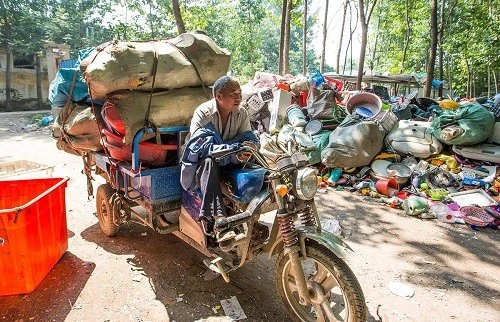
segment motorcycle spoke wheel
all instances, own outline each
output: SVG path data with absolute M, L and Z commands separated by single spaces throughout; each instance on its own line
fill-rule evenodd
M 292 272 L 289 257 L 282 252 L 277 260 L 276 269 L 276 280 L 278 292 L 290 315 L 297 321 L 317 322 L 328 321 L 365 321 L 366 315 L 366 306 L 361 288 L 348 266 L 326 248 L 317 244 L 306 245 L 307 258 L 301 257 L 301 263 L 309 292 L 310 305 L 302 305 L 299 300 L 298 287 Z

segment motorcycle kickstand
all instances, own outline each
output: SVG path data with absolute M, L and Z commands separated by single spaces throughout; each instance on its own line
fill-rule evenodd
M 227 273 L 223 266 L 221 257 L 217 257 L 211 261 L 208 258 L 203 261 L 206 266 L 211 270 L 217 273 L 221 274 L 225 282 L 229 283 L 230 281 L 229 275 Z

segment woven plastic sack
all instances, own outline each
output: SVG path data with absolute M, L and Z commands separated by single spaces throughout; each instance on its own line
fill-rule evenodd
M 132 141 L 134 136 L 144 125 L 146 119 L 157 127 L 163 127 L 189 125 L 192 117 L 197 106 L 209 99 L 211 93 L 205 90 L 201 87 L 184 87 L 186 88 L 176 89 L 169 91 L 155 92 L 151 98 L 151 105 L 149 108 L 149 115 L 147 118 L 150 98 L 150 93 L 134 91 L 127 91 L 117 92 L 107 96 L 111 99 L 115 101 L 115 105 L 125 126 L 125 132 L 124 143 L 129 145 Z
M 382 149 L 385 132 L 381 129 L 377 123 L 370 121 L 362 121 L 349 116 L 330 134 L 328 147 L 322 150 L 322 162 L 328 167 L 359 167 L 368 165 L 373 159 Z
M 347 114 L 344 109 L 337 106 L 335 98 L 335 91 L 331 90 L 321 90 L 311 87 L 309 92 L 307 106 L 307 111 L 310 118 L 314 120 L 337 120 L 340 124 Z
M 447 110 L 442 112 L 440 116 L 436 117 L 432 123 L 433 135 L 443 143 L 451 145 L 460 145 L 467 146 L 477 144 L 487 140 L 493 133 L 495 118 L 493 114 L 480 104 L 475 103 L 461 105 L 457 110 L 451 111 Z M 441 130 L 450 125 L 457 125 L 463 129 L 463 134 L 449 140 L 445 140 L 441 138 Z
M 52 81 L 49 88 L 49 95 L 48 99 L 52 107 L 64 107 L 68 98 L 69 93 L 74 73 L 77 73 L 76 77 L 75 86 L 72 94 L 71 101 L 78 102 L 89 101 L 88 87 L 86 83 L 84 82 L 82 73 L 78 69 L 74 68 L 60 68 L 55 77 Z
M 92 113 L 92 108 L 86 104 L 71 103 L 64 108 L 61 113 L 56 119 L 53 125 L 52 132 L 53 137 L 57 139 L 56 145 L 59 149 L 69 153 L 78 155 L 82 152 L 97 151 L 101 151 L 103 147 L 100 140 L 101 136 L 98 128 L 103 128 L 104 124 L 102 118 L 100 117 L 100 107 L 95 106 L 99 113 L 96 113 L 97 117 Z
M 150 91 L 152 86 L 153 74 L 156 74 L 154 85 L 155 89 L 164 89 L 168 90 L 185 87 L 210 86 L 220 77 L 227 74 L 230 61 L 230 53 L 226 50 L 218 47 L 212 39 L 201 33 L 184 33 L 172 39 L 156 41 L 112 42 L 99 46 L 96 51 L 81 63 L 81 68 L 84 72 L 85 79 L 89 85 L 89 89 L 93 99 L 103 99 L 107 94 L 121 90 L 129 90 Z M 155 72 L 155 60 L 157 60 L 157 67 Z

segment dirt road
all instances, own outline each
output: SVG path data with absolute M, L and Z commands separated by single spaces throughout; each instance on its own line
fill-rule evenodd
M 31 119 L 33 115 L 17 114 L 1 114 L 0 119 L 0 162 L 25 159 L 55 166 L 53 176 L 67 176 L 71 178 L 66 193 L 68 228 L 70 232 L 69 249 L 36 290 L 32 294 L 0 297 L 0 321 L 205 321 L 230 321 L 219 317 L 224 315 L 219 301 L 235 295 L 248 317 L 247 321 L 290 321 L 276 296 L 274 285 L 274 259 L 261 258 L 230 274 L 232 280 L 228 285 L 220 278 L 206 281 L 203 277 L 206 270 L 202 262 L 203 256 L 172 235 L 160 235 L 135 224 L 125 225 L 115 238 L 106 238 L 100 232 L 95 215 L 95 200 L 87 198 L 85 177 L 81 174 L 82 162 L 79 158 L 57 150 L 48 130 L 28 131 L 22 129 Z M 380 320 L 376 308 L 391 321 L 500 321 L 500 266 L 499 247 L 500 235 L 498 230 L 484 229 L 476 232 L 463 225 L 452 225 L 434 221 L 422 221 L 350 193 L 330 191 L 318 197 L 319 210 L 325 218 L 340 219 L 348 243 L 355 251 L 347 260 L 363 288 L 369 309 L 368 321 Z M 388 286 L 392 282 L 403 282 L 416 291 L 412 298 L 401 297 L 390 292 Z M 102 179 L 95 178 L 94 191 Z

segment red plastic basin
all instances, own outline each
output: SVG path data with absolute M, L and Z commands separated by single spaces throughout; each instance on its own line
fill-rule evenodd
M 123 122 L 116 106 L 113 100 L 107 100 L 104 105 L 102 109 L 102 115 L 106 126 L 113 130 L 115 132 L 121 135 L 125 135 L 126 131 L 124 122 Z
M 166 160 L 167 152 L 173 150 L 177 150 L 177 145 L 158 145 L 152 142 L 143 141 L 139 143 L 139 161 L 151 166 L 161 166 L 166 164 Z M 104 145 L 108 150 L 111 157 L 117 160 L 130 162 L 132 159 L 132 152 L 131 145 L 125 145 L 123 142 L 123 137 L 115 134 L 106 129 L 102 129 L 105 136 L 103 141 Z

